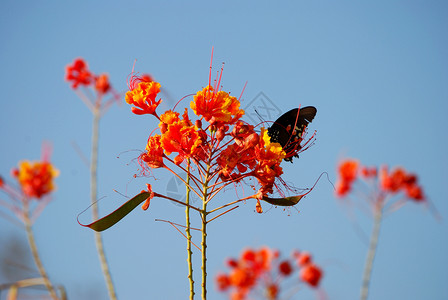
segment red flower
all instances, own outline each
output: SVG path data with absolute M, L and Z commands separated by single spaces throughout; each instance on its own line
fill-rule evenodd
M 357 177 L 357 175 L 359 164 L 358 160 L 344 160 L 339 166 L 338 170 L 339 176 L 338 180 L 336 184 L 336 194 L 338 197 L 342 197 L 346 195 L 351 189 L 352 184 Z
M 422 201 L 425 199 L 422 188 L 415 184 L 411 184 L 413 185 L 407 185 L 405 188 L 405 192 L 407 196 L 408 197 L 418 202 L 418 201 Z
M 349 193 L 351 189 L 351 184 L 345 181 L 338 181 L 336 184 L 336 194 L 338 197 L 342 197 Z
M 66 77 L 65 79 L 70 82 L 72 82 L 72 88 L 77 89 L 79 85 L 83 85 L 87 86 L 91 84 L 92 83 L 94 78 L 92 74 L 88 69 L 87 63 L 81 58 L 76 58 L 78 59 L 75 59 L 72 65 L 68 65 L 66 68 Z
M 368 167 L 362 166 L 361 169 L 361 175 L 366 178 L 368 178 L 373 177 L 373 178 L 377 176 L 377 171 L 376 167 Z
M 218 288 L 220 291 L 224 291 L 228 289 L 231 285 L 231 282 L 229 276 L 225 274 L 219 274 L 216 276 L 216 280 L 218 287 Z
M 227 261 L 227 265 L 232 268 L 234 268 L 238 266 L 238 261 L 237 261 L 234 259 L 228 259 Z
M 357 174 L 359 163 L 357 160 L 346 160 L 341 163 L 339 167 L 339 175 L 341 179 L 342 180 L 350 183 L 350 182 L 354 181 L 357 177 Z
M 47 161 L 38 161 L 34 162 L 26 161 L 21 161 L 19 165 L 18 169 L 14 169 L 12 173 L 16 176 L 19 183 L 24 194 L 29 197 L 41 198 L 55 189 L 54 178 L 59 175 L 59 171 L 53 167 L 51 163 Z
M 292 272 L 293 270 L 291 265 L 289 261 L 284 261 L 279 264 L 279 271 L 281 275 L 285 276 L 289 276 Z
M 311 262 L 311 254 L 307 252 L 303 252 L 299 254 L 298 253 L 297 260 L 298 265 L 303 267 Z
M 106 73 L 103 73 L 95 78 L 95 90 L 100 94 L 106 94 L 110 89 L 111 88 L 108 76 Z
M 388 171 L 387 167 L 383 167 L 380 171 L 380 177 L 381 185 L 384 190 L 392 193 L 396 193 L 397 192 L 402 188 L 406 178 L 406 173 L 403 169 L 399 168 L 395 169 L 392 173 L 388 173 Z
M 277 299 L 279 292 L 279 288 L 277 284 L 273 283 L 266 288 L 267 299 L 272 300 Z
M 300 279 L 305 282 L 307 282 L 310 286 L 314 287 L 318 286 L 323 274 L 320 268 L 313 264 L 307 264 L 300 272 Z

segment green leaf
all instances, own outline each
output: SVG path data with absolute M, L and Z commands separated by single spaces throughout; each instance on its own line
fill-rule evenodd
M 282 198 L 274 198 L 264 197 L 261 199 L 273 205 L 282 206 L 292 206 L 297 204 L 305 195 L 301 195 L 297 196 L 294 196 Z
M 129 200 L 120 207 L 114 211 L 110 214 L 96 221 L 86 225 L 82 224 L 78 221 L 81 226 L 88 227 L 98 232 L 103 231 L 116 224 L 136 207 L 144 201 L 150 196 L 150 192 L 142 192 Z

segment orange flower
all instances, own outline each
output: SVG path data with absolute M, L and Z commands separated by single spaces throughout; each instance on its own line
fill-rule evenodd
M 159 125 L 164 124 L 170 125 L 172 124 L 180 121 L 179 116 L 180 115 L 178 112 L 174 112 L 171 110 L 169 110 L 160 116 L 160 121 L 161 121 Z
M 99 94 L 103 94 L 107 93 L 110 89 L 111 88 L 108 76 L 106 73 L 103 73 L 95 78 L 95 89 Z
M 146 146 L 146 150 L 147 152 L 140 155 L 140 159 L 146 163 L 150 168 L 159 168 L 164 166 L 163 159 L 163 149 L 160 142 L 161 136 L 159 135 L 154 135 L 149 138 Z
M 181 123 L 183 122 L 176 122 L 176 123 L 169 125 L 166 132 L 162 136 L 160 141 L 162 146 L 167 156 L 173 152 L 180 153 L 175 159 L 175 164 L 180 164 L 185 158 L 193 156 L 197 147 L 201 144 L 201 139 L 199 134 L 195 126 L 186 126 Z
M 231 293 L 230 299 L 233 300 L 242 300 L 246 299 L 248 291 L 247 289 L 237 289 Z
M 144 210 L 147 210 L 150 204 L 150 200 L 154 197 L 154 192 L 152 190 L 152 186 L 150 184 L 146 184 L 147 186 L 147 191 L 141 191 L 144 192 L 149 192 L 150 194 L 150 195 L 145 201 L 142 206 L 143 211 Z
M 305 282 L 307 282 L 310 286 L 314 287 L 318 286 L 323 274 L 320 268 L 313 264 L 307 264 L 300 272 L 300 279 Z
M 230 275 L 230 282 L 235 286 L 241 288 L 249 288 L 253 286 L 256 282 L 256 275 L 252 269 L 245 267 L 247 268 L 237 268 L 233 269 Z
M 160 91 L 160 84 L 156 82 L 150 82 L 140 81 L 137 86 L 131 85 L 132 89 L 126 93 L 125 99 L 127 103 L 136 106 L 131 108 L 132 112 L 138 115 L 147 114 L 155 114 L 155 110 L 162 100 L 156 101 L 155 99 Z
M 206 121 L 212 124 L 217 122 L 230 124 L 235 122 L 244 115 L 244 110 L 239 109 L 240 103 L 238 99 L 223 91 L 215 92 L 211 86 L 207 86 L 202 91 L 198 91 L 190 105 L 196 115 L 203 116 Z
M 66 66 L 66 75 L 65 79 L 70 82 L 72 82 L 72 87 L 73 89 L 77 89 L 79 85 L 83 85 L 87 86 L 91 84 L 94 78 L 92 74 L 88 69 L 87 63 L 81 58 L 76 58 L 78 59 L 75 59 L 72 65 L 70 65 Z
M 49 193 L 55 189 L 54 178 L 59 175 L 59 171 L 54 168 L 52 164 L 46 161 L 37 161 L 33 162 L 27 161 L 21 161 L 19 165 L 18 169 L 13 170 L 13 174 L 16 176 L 19 183 L 23 192 L 26 196 L 31 198 L 34 197 L 39 199 Z

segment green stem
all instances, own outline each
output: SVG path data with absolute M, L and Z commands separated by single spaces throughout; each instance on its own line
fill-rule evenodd
M 207 219 L 206 208 L 207 205 L 204 200 L 203 207 L 203 213 L 201 214 L 202 218 L 202 229 L 201 227 L 202 237 L 201 247 L 202 253 L 202 300 L 206 300 L 206 292 L 207 294 L 206 285 L 206 280 L 207 276 L 206 265 L 207 258 L 206 257 L 206 247 L 207 249 L 206 240 L 207 234 L 206 230 L 207 222 L 206 217 Z
M 99 220 L 99 214 L 97 200 L 97 178 L 98 156 L 99 125 L 100 115 L 100 111 L 99 102 L 98 102 L 93 111 L 92 145 L 92 149 L 90 167 L 91 191 L 92 217 L 93 221 Z M 115 300 L 117 299 L 109 268 L 105 254 L 103 244 L 102 237 L 100 232 L 95 232 L 95 241 L 98 254 L 102 271 L 106 282 L 106 285 L 110 299 Z
M 201 213 L 202 223 L 201 231 L 202 233 L 201 249 L 202 259 L 202 300 L 206 300 L 207 296 L 206 281 L 207 277 L 206 264 L 207 260 L 206 255 L 206 250 L 207 246 L 206 241 L 207 233 L 206 228 L 207 230 L 207 218 L 208 212 L 207 214 L 208 192 L 208 185 L 210 178 L 210 170 L 211 166 L 208 164 L 204 180 L 203 187 L 203 205 Z
M 377 205 L 374 209 L 374 223 L 372 232 L 370 240 L 370 243 L 363 275 L 361 291 L 360 300 L 366 300 L 368 296 L 370 282 L 373 265 L 377 247 L 382 217 L 383 211 L 383 202 L 380 198 Z
M 24 202 L 24 219 L 25 227 L 32 254 L 33 257 L 39 272 L 43 280 L 45 285 L 51 296 L 52 300 L 57 300 L 59 299 L 53 286 L 50 281 L 45 269 L 39 256 L 36 243 L 34 237 L 30 218 L 29 213 L 29 204 L 28 199 L 24 199 L 23 204 Z
M 193 300 L 195 294 L 194 289 L 193 270 L 192 261 L 191 238 L 192 238 L 190 230 L 190 209 L 189 205 L 190 201 L 190 185 L 189 187 L 190 179 L 190 160 L 188 159 L 187 175 L 186 182 L 186 225 L 187 247 L 187 252 L 188 272 L 188 276 L 190 287 L 190 300 Z

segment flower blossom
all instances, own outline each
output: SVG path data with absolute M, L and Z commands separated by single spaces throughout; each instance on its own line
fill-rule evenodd
M 392 195 L 403 192 L 406 197 L 417 202 L 425 200 L 423 190 L 418 183 L 417 177 L 415 174 L 409 173 L 403 168 L 396 168 L 390 172 L 387 166 L 383 166 L 377 172 L 377 168 L 371 167 L 361 166 L 357 160 L 348 159 L 344 161 L 339 165 L 338 170 L 339 175 L 336 187 L 336 195 L 339 197 L 344 197 L 350 192 L 353 184 L 357 179 L 361 179 L 370 180 L 367 183 L 377 182 L 379 184 L 374 188 L 383 195 L 382 198 L 386 195 Z
M 72 87 L 73 89 L 77 89 L 79 85 L 82 85 L 87 86 L 91 84 L 93 82 L 94 78 L 93 74 L 88 70 L 88 66 L 86 62 L 81 58 L 78 58 L 74 60 L 73 64 L 67 66 L 66 69 L 66 75 L 65 79 L 70 82 L 72 82 Z
M 131 86 L 132 88 L 126 94 L 125 99 L 127 103 L 136 106 L 131 108 L 132 112 L 137 115 L 148 114 L 155 114 L 156 107 L 163 101 L 160 99 L 157 101 L 155 100 L 159 92 L 161 87 L 160 83 L 154 82 L 141 81 L 135 86 Z
M 95 89 L 98 93 L 102 94 L 106 94 L 111 88 L 111 87 L 108 76 L 106 73 L 103 73 L 95 78 Z
M 235 122 L 244 115 L 244 111 L 238 107 L 240 107 L 240 103 L 236 97 L 231 96 L 227 93 L 223 91 L 215 91 L 212 86 L 207 86 L 202 91 L 198 91 L 190 105 L 191 109 L 199 116 L 203 116 L 206 121 L 212 124 L 217 123 L 222 123 L 231 124 Z
M 27 197 L 39 199 L 46 195 L 55 189 L 54 179 L 59 175 L 59 171 L 53 167 L 51 163 L 47 161 L 37 161 L 33 162 L 27 161 L 21 161 L 18 168 L 13 170 L 12 174 L 16 177 L 23 192 Z
M 241 254 L 239 259 L 228 259 L 227 264 L 231 269 L 229 274 L 219 273 L 216 278 L 218 290 L 222 292 L 230 291 L 230 299 L 248 299 L 251 292 L 257 289 L 261 288 L 268 299 L 278 299 L 281 292 L 281 282 L 287 278 L 290 278 L 292 273 L 298 270 L 298 278 L 313 288 L 318 287 L 323 276 L 323 272 L 316 264 L 312 263 L 310 255 L 305 253 L 309 260 L 300 264 L 295 268 L 290 260 L 280 260 L 280 255 L 278 251 L 270 249 L 266 247 L 263 247 L 258 250 L 254 249 L 245 249 Z M 292 259 L 298 259 L 297 257 Z

